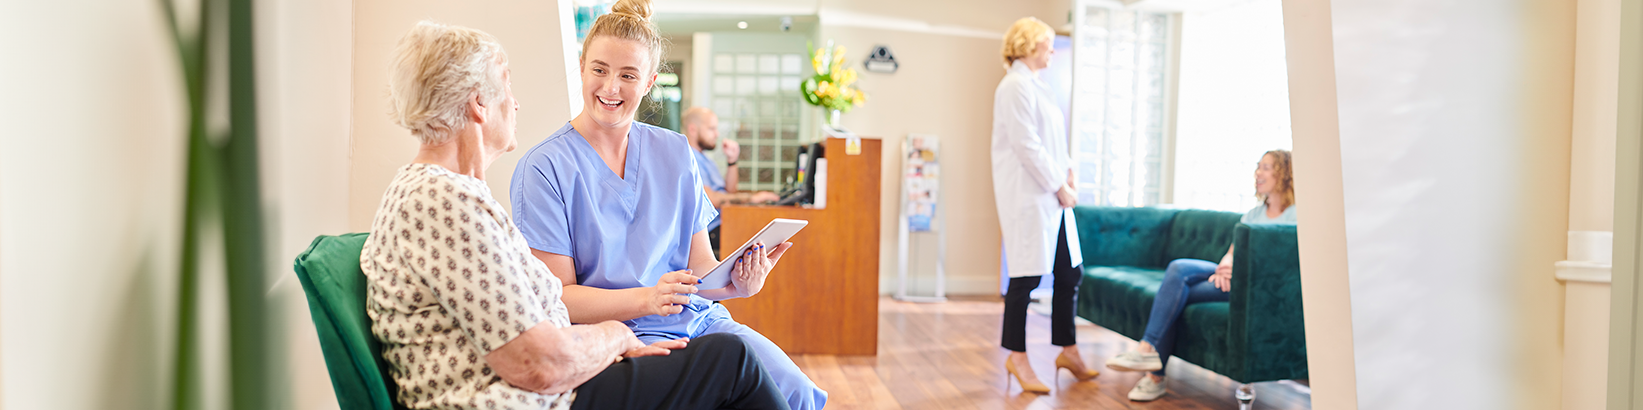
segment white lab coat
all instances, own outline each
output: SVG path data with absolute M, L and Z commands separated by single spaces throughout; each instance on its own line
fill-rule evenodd
M 1011 67 L 995 91 L 991 154 L 995 196 L 1003 238 L 1006 267 L 1010 277 L 1027 277 L 1051 274 L 1056 250 L 1058 227 L 1064 220 L 1072 265 L 1077 266 L 1083 262 L 1076 227 L 1071 210 L 1060 208 L 1056 193 L 1067 181 L 1072 162 L 1066 136 L 1065 117 L 1053 98 L 1047 84 L 1018 59 Z

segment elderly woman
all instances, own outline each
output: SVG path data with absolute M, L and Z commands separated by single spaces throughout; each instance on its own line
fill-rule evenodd
M 1010 352 L 1004 368 L 1020 383 L 1024 392 L 1048 393 L 1050 388 L 1038 381 L 1026 354 L 1025 317 L 1031 291 L 1039 286 L 1043 275 L 1054 274 L 1050 342 L 1063 350 L 1056 360 L 1057 371 L 1065 367 L 1080 381 L 1092 379 L 1099 373 L 1086 367 L 1078 352 L 1073 321 L 1075 300 L 1082 277 L 1082 258 L 1075 222 L 1069 209 L 1077 203 L 1064 117 L 1046 83 L 1037 74 L 1049 66 L 1053 52 L 1053 32 L 1047 24 L 1029 16 L 1015 22 L 1006 33 L 1002 53 L 1007 73 L 995 90 L 991 154 L 995 195 L 1002 230 L 1006 267 L 1011 279 L 1006 292 L 1001 345 Z
M 737 336 L 671 340 L 644 345 L 619 321 L 573 326 L 561 299 L 561 282 L 529 252 L 524 238 L 484 183 L 484 171 L 498 156 L 515 148 L 516 102 L 511 92 L 506 54 L 493 36 L 473 29 L 422 22 L 402 38 L 394 54 L 389 88 L 393 120 L 422 142 L 419 153 L 400 169 L 384 194 L 360 259 L 368 285 L 368 314 L 399 389 L 396 399 L 410 409 L 519 409 L 786 408 L 785 402 L 750 347 Z
M 1135 401 L 1152 401 L 1164 395 L 1164 366 L 1173 350 L 1175 339 L 1175 324 L 1188 304 L 1230 300 L 1233 247 L 1229 244 L 1229 249 L 1219 263 L 1194 259 L 1176 259 L 1168 265 L 1153 305 L 1144 335 L 1136 350 L 1121 353 L 1107 361 L 1107 367 L 1121 371 L 1152 372 L 1141 378 L 1128 394 L 1129 399 Z M 1279 223 L 1293 224 L 1297 222 L 1290 151 L 1285 150 L 1271 150 L 1263 155 L 1254 172 L 1255 192 L 1261 203 L 1246 213 L 1240 220 L 1246 224 Z
M 751 344 L 793 409 L 822 409 L 827 397 L 777 345 L 753 329 L 735 321 L 725 307 L 712 301 L 753 296 L 761 291 L 768 273 L 792 243 L 762 244 L 736 258 L 729 287 L 699 290 L 700 278 L 691 273 L 708 273 L 721 262 L 711 250 L 707 229 L 718 213 L 703 189 L 694 154 L 684 135 L 635 121 L 635 113 L 657 79 L 665 41 L 651 21 L 650 0 L 619 0 L 589 28 L 580 61 L 582 112 L 530 150 L 516 167 L 510 188 L 513 214 L 532 252 L 565 284 L 564 299 L 573 323 L 621 320 L 643 341 L 654 342 L 716 334 L 735 334 Z

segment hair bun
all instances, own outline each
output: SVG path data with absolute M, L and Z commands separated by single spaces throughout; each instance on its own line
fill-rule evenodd
M 649 22 L 653 14 L 652 4 L 652 0 L 618 0 L 612 7 L 612 14 L 620 14 L 632 16 L 644 21 Z

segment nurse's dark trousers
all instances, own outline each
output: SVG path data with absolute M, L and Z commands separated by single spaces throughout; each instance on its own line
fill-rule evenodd
M 1072 266 L 1066 235 L 1066 228 L 1064 220 L 1058 229 L 1056 253 L 1052 271 L 1054 278 L 1051 323 L 1051 343 L 1056 346 L 1071 346 L 1076 344 L 1074 325 L 1075 300 L 1082 277 L 1082 266 Z M 1015 352 L 1026 352 L 1025 339 L 1026 314 L 1031 292 L 1040 285 L 1042 276 L 1011 278 L 1006 293 L 1001 346 Z

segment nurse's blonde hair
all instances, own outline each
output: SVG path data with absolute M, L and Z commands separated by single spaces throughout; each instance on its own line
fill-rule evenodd
M 661 61 L 667 42 L 651 19 L 653 12 L 650 0 L 620 0 L 613 5 L 610 13 L 600 16 L 591 27 L 584 41 L 583 48 L 582 62 L 585 63 L 586 51 L 590 49 L 591 43 L 597 38 L 605 36 L 635 41 L 646 47 L 650 52 L 650 68 L 646 75 L 651 76 L 657 74 L 661 68 Z
M 1053 30 L 1049 25 L 1034 17 L 1024 17 L 1013 23 L 1006 33 L 1003 39 L 1002 54 L 1005 69 L 1009 69 L 1013 62 L 1031 55 L 1036 50 L 1037 44 L 1048 38 L 1052 38 L 1054 34 Z

